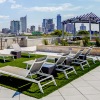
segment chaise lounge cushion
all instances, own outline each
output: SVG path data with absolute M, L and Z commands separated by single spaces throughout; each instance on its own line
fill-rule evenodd
M 4 66 L 6 67 L 1 67 L 0 70 L 8 73 L 12 73 L 12 74 L 21 76 L 26 77 L 26 76 L 28 72 L 28 70 L 26 69 L 16 67 L 12 66 L 14 67 L 10 66 Z

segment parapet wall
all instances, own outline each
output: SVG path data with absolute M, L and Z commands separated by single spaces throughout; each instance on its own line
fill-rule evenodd
M 41 46 L 37 46 L 37 51 L 50 52 L 64 53 L 65 52 L 69 50 L 73 53 L 75 53 L 79 50 L 83 48 L 85 48 L 86 51 L 88 48 L 88 47 L 72 46 L 53 46 L 49 45 L 47 46 L 43 45 Z M 91 52 L 90 54 L 95 55 L 100 55 L 100 47 L 94 47 Z
M 39 38 L 33 39 L 29 39 L 25 37 L 3 37 L 5 38 L 0 38 L 0 49 L 3 49 L 10 48 L 13 43 L 17 43 L 22 47 L 27 47 L 40 45 L 44 45 L 43 42 L 43 41 L 45 38 Z M 51 38 L 46 38 L 47 39 L 49 44 L 52 44 L 53 39 Z

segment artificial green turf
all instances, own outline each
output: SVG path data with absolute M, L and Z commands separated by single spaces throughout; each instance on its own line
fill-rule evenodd
M 69 75 L 69 79 L 66 79 L 63 73 L 58 73 L 58 76 L 56 77 L 55 78 L 57 85 L 58 86 L 54 86 L 53 83 L 52 83 L 48 85 L 43 88 L 44 92 L 44 94 L 41 93 L 38 87 L 38 85 L 27 81 L 11 77 L 6 75 L 2 76 L 0 76 L 0 85 L 4 86 L 5 87 L 9 88 L 13 90 L 15 90 L 30 96 L 33 97 L 37 98 L 41 98 L 47 95 L 60 88 L 67 84 L 73 80 L 83 75 L 93 69 L 99 66 L 100 64 L 100 62 L 98 61 L 96 61 L 96 64 L 92 64 L 94 63 L 90 61 L 89 62 L 91 66 L 90 68 L 86 66 L 84 72 L 79 66 L 75 66 L 76 72 L 77 70 L 77 75 L 76 75 L 73 73 L 69 74 L 68 77 Z M 25 68 L 26 66 L 27 65 L 21 62 L 23 62 L 28 60 L 38 58 L 43 56 L 41 55 L 32 55 L 31 58 L 27 58 L 27 56 L 23 55 L 23 57 L 19 59 L 17 59 L 14 61 L 12 60 L 5 63 L 1 62 L 3 63 L 0 63 L 0 67 L 7 66 L 5 65 L 17 66 L 21 68 Z

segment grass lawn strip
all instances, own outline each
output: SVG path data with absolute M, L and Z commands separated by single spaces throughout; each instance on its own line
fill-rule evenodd
M 75 66 L 75 67 L 77 74 L 76 76 L 74 73 L 72 73 L 68 75 L 69 77 L 69 79 L 67 80 L 64 75 L 63 73 L 58 73 L 58 77 L 55 77 L 55 78 L 57 85 L 58 86 L 54 86 L 54 84 L 52 83 L 48 85 L 43 88 L 44 92 L 44 94 L 41 93 L 39 89 L 37 84 L 23 80 L 12 77 L 11 77 L 7 75 L 0 76 L 0 85 L 13 90 L 17 91 L 32 97 L 38 98 L 38 99 L 48 95 L 49 94 L 58 89 L 62 87 L 72 81 L 78 78 L 83 75 L 92 70 L 100 65 L 100 62 L 98 61 L 96 61 L 96 64 L 93 64 L 92 61 L 89 61 L 90 66 L 91 65 L 90 69 L 88 66 L 85 66 L 85 70 L 84 71 L 79 67 L 81 66 Z M 31 58 L 29 58 L 25 55 L 23 55 L 23 57 L 19 59 L 14 60 L 14 61 L 12 60 L 5 63 L 1 62 L 3 63 L 0 63 L 0 67 L 7 66 L 5 65 L 16 66 L 22 68 L 26 68 L 26 64 L 22 63 L 25 61 L 30 60 L 37 58 L 42 57 L 42 55 L 32 55 Z

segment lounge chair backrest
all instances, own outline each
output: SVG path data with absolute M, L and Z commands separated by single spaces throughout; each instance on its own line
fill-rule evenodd
M 91 53 L 92 48 L 89 48 L 86 52 L 85 54 L 86 56 L 89 55 L 90 51 Z
M 65 60 L 66 58 L 66 56 L 62 56 L 56 61 L 56 65 L 62 64 Z
M 41 60 L 46 60 L 47 58 L 47 56 L 46 56 L 36 59 L 36 62 L 43 61 Z
M 70 51 L 67 51 L 67 52 L 62 55 L 62 56 L 66 56 L 70 54 Z
M 30 71 L 30 73 L 34 73 L 40 71 L 41 68 L 44 62 L 45 61 L 38 61 L 40 62 L 35 62 Z
M 40 61 L 35 60 L 31 66 L 28 73 L 35 73 L 40 71 L 44 62 L 46 61 L 46 57 L 45 59 L 38 60 Z
M 76 59 L 77 58 L 82 54 L 83 50 L 79 50 L 73 58 Z
M 21 51 L 21 49 L 18 43 L 14 44 L 12 44 L 12 48 L 13 47 L 15 51 Z

